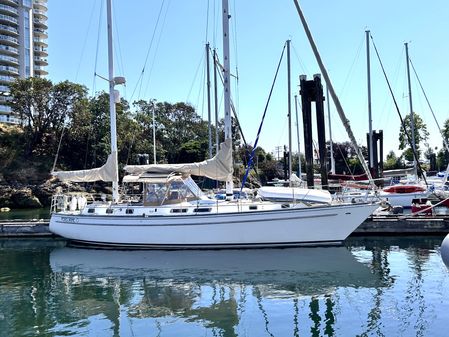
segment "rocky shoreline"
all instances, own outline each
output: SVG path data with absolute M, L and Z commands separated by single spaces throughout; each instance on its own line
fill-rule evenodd
M 26 184 L 18 183 L 10 184 L 3 182 L 0 185 L 0 208 L 19 209 L 27 209 L 47 207 L 51 206 L 51 199 L 57 188 L 62 186 L 63 190 L 80 191 L 85 191 L 85 188 L 76 184 L 71 184 L 69 185 L 61 182 L 55 179 L 50 179 L 40 184 Z

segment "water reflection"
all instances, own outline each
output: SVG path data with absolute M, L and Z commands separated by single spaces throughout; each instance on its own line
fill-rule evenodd
M 65 247 L 64 243 L 30 241 L 24 247 L 10 241 L 0 241 L 0 336 L 41 336 L 72 335 L 131 336 L 143 335 L 168 336 L 262 336 L 417 335 L 437 335 L 448 317 L 449 305 L 445 300 L 449 292 L 448 274 L 438 255 L 438 247 L 442 238 L 370 239 L 351 239 L 345 247 L 215 251 L 123 251 L 84 249 Z

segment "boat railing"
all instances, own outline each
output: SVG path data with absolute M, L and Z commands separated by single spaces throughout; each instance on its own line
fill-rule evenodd
M 112 197 L 105 194 L 95 194 L 83 192 L 72 192 L 66 193 L 58 192 L 52 196 L 50 209 L 52 213 L 56 212 L 71 211 L 69 212 L 81 211 L 88 205 L 97 202 L 107 202 L 108 200 L 112 200 Z

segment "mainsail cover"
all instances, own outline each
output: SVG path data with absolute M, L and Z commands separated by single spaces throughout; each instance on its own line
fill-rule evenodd
M 167 174 L 168 175 L 172 173 L 178 173 L 198 176 L 202 176 L 217 180 L 224 181 L 228 179 L 232 179 L 233 170 L 232 161 L 232 150 L 231 146 L 232 144 L 230 138 L 224 142 L 220 144 L 220 150 L 213 158 L 200 162 L 195 163 L 175 164 L 162 164 L 140 165 L 128 165 L 123 168 L 130 174 L 137 175 L 146 172 Z
M 79 182 L 84 182 L 103 181 L 110 182 L 116 180 L 118 175 L 118 169 L 116 163 L 116 159 L 117 153 L 115 152 L 110 154 L 105 164 L 101 167 L 87 170 L 65 171 L 53 171 L 51 174 L 56 177 L 62 181 Z

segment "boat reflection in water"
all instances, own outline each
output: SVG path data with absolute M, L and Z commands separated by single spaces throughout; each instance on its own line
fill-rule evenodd
M 449 274 L 441 259 L 439 248 L 443 237 L 370 238 L 349 238 L 345 247 L 207 251 L 122 251 L 83 249 L 66 247 L 64 241 L 46 240 L 0 240 L 0 336 L 148 336 L 382 336 L 445 336 L 445 328 L 449 319 Z
M 368 266 L 358 261 L 346 247 L 203 251 L 126 251 L 83 249 L 65 247 L 51 251 L 50 264 L 53 272 L 64 275 L 70 293 L 81 284 L 95 284 L 97 294 L 113 282 L 115 291 L 111 295 L 116 303 L 114 325 L 132 324 L 121 322 L 120 317 L 123 310 L 130 319 L 149 319 L 154 327 L 166 333 L 184 331 L 189 336 L 204 335 L 204 328 L 209 329 L 221 336 L 237 336 L 254 324 L 257 333 L 249 332 L 243 335 L 255 336 L 275 332 L 285 335 L 289 331 L 299 333 L 300 316 L 308 316 L 319 335 L 321 325 L 329 331 L 333 330 L 335 304 L 330 295 L 337 289 L 352 288 L 375 288 L 381 286 L 382 280 L 372 273 Z M 98 308 L 98 313 L 111 318 L 115 313 L 104 314 L 101 303 L 90 303 L 91 298 L 87 292 L 85 297 L 78 298 L 75 307 L 83 307 Z M 320 312 L 323 301 L 326 312 L 323 317 Z M 272 318 L 273 308 L 287 306 L 280 311 L 276 310 Z M 304 308 L 305 303 L 299 303 L 305 299 L 310 308 Z
M 175 280 L 176 282 L 193 281 L 197 283 L 213 282 L 242 283 L 246 285 L 269 285 L 272 289 L 287 290 L 293 290 L 304 295 L 313 295 L 319 293 L 327 293 L 335 287 L 345 287 L 374 286 L 375 279 L 368 267 L 357 261 L 348 249 L 344 247 L 329 247 L 247 250 L 163 251 L 133 250 L 129 251 L 117 250 L 102 250 L 65 247 L 51 251 L 50 260 L 51 267 L 54 272 L 76 272 L 83 276 L 128 278 L 145 277 L 155 280 Z

